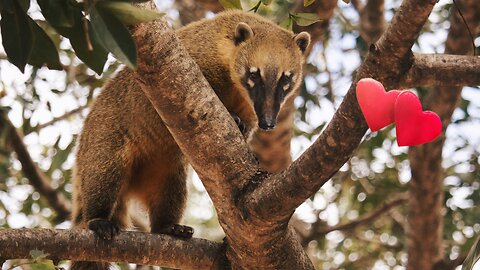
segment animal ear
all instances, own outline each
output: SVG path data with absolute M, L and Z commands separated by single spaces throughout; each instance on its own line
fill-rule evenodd
M 241 22 L 237 24 L 234 37 L 235 45 L 237 45 L 247 40 L 251 37 L 253 36 L 253 32 L 249 25 L 245 23 Z
M 310 34 L 306 32 L 302 32 L 294 36 L 294 40 L 297 45 L 303 53 L 305 52 L 310 43 L 311 37 L 310 39 Z

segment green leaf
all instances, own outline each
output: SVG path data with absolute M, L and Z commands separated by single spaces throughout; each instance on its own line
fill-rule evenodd
M 126 2 L 121 2 L 103 1 L 97 3 L 97 8 L 104 10 L 106 10 L 112 14 L 120 20 L 123 24 L 127 25 L 131 25 L 143 22 L 151 21 L 160 18 L 165 14 L 154 11 L 143 9 Z
M 298 13 L 296 14 L 291 14 L 291 18 L 300 26 L 308 26 L 316 22 L 319 22 L 320 20 L 319 16 L 317 14 L 313 13 Z
M 33 260 L 38 261 L 36 260 L 44 259 L 50 255 L 48 253 L 44 253 L 44 251 L 35 249 L 33 251 L 32 249 L 29 253 Z
M 293 21 L 290 15 L 289 17 L 280 23 L 280 26 L 290 31 L 292 31 L 293 27 Z
M 136 47 L 128 29 L 121 23 L 122 22 L 109 12 L 99 8 L 94 7 L 91 11 L 90 15 L 94 31 L 99 38 L 104 47 L 114 55 L 117 59 L 131 68 L 135 70 L 137 63 Z
M 242 8 L 240 0 L 219 0 L 219 3 L 226 9 L 238 9 L 242 10 Z
M 67 27 L 73 27 L 74 23 L 74 11 L 76 7 L 72 5 L 70 1 L 48 0 L 37 0 L 40 7 L 44 16 L 49 23 L 54 26 Z
M 271 4 L 272 0 L 261 0 L 262 3 L 267 6 L 267 5 Z
M 18 0 L 18 3 L 23 11 L 26 13 L 28 10 L 30 6 L 30 0 Z
M 307 7 L 314 3 L 316 0 L 304 0 L 304 7 Z
M 101 43 L 92 29 L 91 23 L 87 20 L 83 20 L 83 16 L 80 10 L 75 10 L 74 15 L 74 27 L 55 27 L 58 33 L 69 39 L 72 46 L 78 58 L 86 64 L 99 75 L 103 72 L 103 68 L 107 59 L 108 53 Z M 90 41 L 91 49 L 87 41 L 87 36 L 86 27 L 88 30 L 88 36 Z
M 16 1 L 13 2 L 13 12 L 10 12 L 6 9 L 1 12 L 1 18 L 0 25 L 2 37 L 2 43 L 9 60 L 12 63 L 16 66 L 23 72 L 33 47 L 32 33 L 28 19 L 29 18 Z
M 478 237 L 474 244 L 471 248 L 465 260 L 462 265 L 462 270 L 469 270 L 473 269 L 474 264 L 480 259 L 480 237 Z
M 9 12 L 13 12 L 14 10 L 13 4 L 13 0 L 0 0 L 0 12 L 3 12 L 4 10 Z
M 60 62 L 57 50 L 53 42 L 40 26 L 36 25 L 38 24 L 30 18 L 28 18 L 33 35 L 33 46 L 32 51 L 28 60 L 28 63 L 36 67 L 40 67 L 46 64 L 48 68 L 58 70 L 62 70 L 62 66 Z

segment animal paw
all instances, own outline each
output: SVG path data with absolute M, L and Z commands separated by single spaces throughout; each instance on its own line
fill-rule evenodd
M 173 224 L 166 226 L 159 230 L 157 233 L 164 234 L 166 234 L 181 238 L 191 238 L 194 232 L 193 228 L 188 226 L 176 224 Z
M 93 219 L 88 222 L 88 228 L 93 231 L 100 238 L 105 240 L 109 240 L 113 239 L 116 235 L 118 235 L 120 231 L 120 227 L 119 226 L 116 222 L 104 219 L 96 218 L 97 219 Z
M 239 129 L 243 135 L 245 135 L 247 131 L 247 126 L 245 124 L 237 114 L 230 112 L 232 113 L 230 113 L 235 122 L 239 128 Z

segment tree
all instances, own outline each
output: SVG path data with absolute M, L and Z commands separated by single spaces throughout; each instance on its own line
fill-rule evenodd
M 444 221 L 444 209 L 446 221 L 458 219 L 458 215 L 471 215 L 460 220 L 475 227 L 474 210 L 457 211 L 443 200 L 445 175 L 461 178 L 461 186 L 475 190 L 475 176 L 478 172 L 478 150 L 468 157 L 471 168 L 465 173 L 456 173 L 453 165 L 444 170 L 441 165 L 441 154 L 444 138 L 423 146 L 410 148 L 408 153 L 390 154 L 392 158 L 410 162 L 412 176 L 407 186 L 398 181 L 398 167 L 385 166 L 375 172 L 375 153 L 382 150 L 385 143 L 391 142 L 388 131 L 372 134 L 362 143 L 367 127 L 355 97 L 355 86 L 360 78 L 372 77 L 382 82 L 387 89 L 411 87 L 433 87 L 416 89 L 427 107 L 441 114 L 445 130 L 460 97 L 462 85 L 480 85 L 479 57 L 442 54 L 418 54 L 411 51 L 437 1 L 404 0 L 387 28 L 383 29 L 383 2 L 371 0 L 364 5 L 358 1 L 351 2 L 360 16 L 360 39 L 356 46 L 371 44 L 365 52 L 363 62 L 356 70 L 349 90 L 327 126 L 311 146 L 287 168 L 279 165 L 276 173 L 269 173 L 260 167 L 229 115 L 214 94 L 193 61 L 189 57 L 163 19 L 149 23 L 156 32 L 132 29 L 138 48 L 138 78 L 143 90 L 166 123 L 179 123 L 168 128 L 200 177 L 214 204 L 227 239 L 222 243 L 199 239 L 185 241 L 163 236 L 126 232 L 110 243 L 97 241 L 90 232 L 9 229 L 0 231 L 0 258 L 31 258 L 31 249 L 41 250 L 39 257 L 58 259 L 83 259 L 151 264 L 182 268 L 312 269 L 314 264 L 301 244 L 316 241 L 319 247 L 329 231 L 346 230 L 345 234 L 367 223 L 380 222 L 385 213 L 397 209 L 392 218 L 372 227 L 382 232 L 378 243 L 362 240 L 360 235 L 336 237 L 346 244 L 334 248 L 350 255 L 355 253 L 344 249 L 359 250 L 362 242 L 370 242 L 361 260 L 349 256 L 338 267 L 348 269 L 369 268 L 387 254 L 407 252 L 408 256 L 407 269 L 452 269 L 462 262 L 466 252 L 455 252 L 456 243 L 450 244 L 451 236 L 459 229 Z M 303 234 L 301 220 L 290 221 L 295 208 L 312 196 L 331 179 L 338 187 L 337 197 L 347 199 L 360 216 L 352 221 L 328 227 L 321 218 L 311 223 L 311 229 Z M 48 181 L 41 171 L 33 163 L 14 129 L 10 125 L 7 138 L 22 165 L 22 170 L 31 183 Z M 458 15 L 453 11 L 445 53 L 467 54 L 474 50 Z M 471 0 L 457 3 L 470 29 L 478 29 L 480 9 L 478 1 Z M 61 215 L 68 209 L 58 193 L 37 183 L 36 188 Z M 306 8 L 325 13 L 331 15 L 336 1 L 319 1 Z M 315 40 L 319 40 L 326 24 L 310 25 Z M 275 135 L 262 134 L 255 139 L 275 143 Z M 161 95 L 153 90 L 166 87 L 171 90 Z M 367 231 L 363 235 L 371 240 L 376 233 Z M 391 235 L 400 236 L 401 240 L 389 241 Z M 446 243 L 452 250 L 447 253 L 442 249 Z M 10 122 L 2 116 L 2 127 Z M 164 79 L 160 81 L 153 74 L 161 74 Z M 216 115 L 216 123 L 206 116 Z M 408 199 L 410 207 L 400 207 Z M 308 93 L 301 93 L 307 104 Z M 265 148 L 257 147 L 260 157 Z M 295 230 L 302 236 L 298 241 Z M 347 161 L 348 168 L 340 170 Z M 189 117 L 190 121 L 177 121 Z M 473 202 L 479 200 L 472 194 Z M 323 264 L 325 269 L 333 265 Z M 357 153 L 350 159 L 357 147 Z M 407 220 L 404 211 L 409 213 Z

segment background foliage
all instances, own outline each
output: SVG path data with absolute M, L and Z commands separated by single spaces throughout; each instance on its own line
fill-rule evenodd
M 0 56 L 0 113 L 17 127 L 34 161 L 45 174 L 54 188 L 70 200 L 72 188 L 70 181 L 75 140 L 79 133 L 90 104 L 106 80 L 111 77 L 120 66 L 111 55 L 133 69 L 136 64 L 135 49 L 126 25 L 159 17 L 156 13 L 139 15 L 138 10 L 124 1 L 99 1 L 94 5 L 90 2 L 36 0 L 2 0 L 0 5 L 3 52 Z M 406 147 L 397 147 L 393 126 L 376 133 L 368 133 L 352 159 L 314 196 L 299 208 L 292 222 L 297 229 L 304 245 L 318 269 L 404 269 L 407 259 L 405 248 L 406 210 L 404 196 L 411 176 Z M 352 77 L 366 52 L 367 44 L 359 35 L 359 14 L 351 4 L 339 2 L 328 30 L 321 42 L 315 45 L 309 58 L 306 78 L 295 104 L 297 108 L 295 134 L 292 150 L 294 156 L 298 156 L 316 137 L 331 117 L 351 83 Z M 466 87 L 462 93 L 462 102 L 456 110 L 448 130 L 443 159 L 445 204 L 445 256 L 451 259 L 466 255 L 480 230 L 479 205 L 480 137 L 476 131 L 480 126 L 480 98 L 478 88 Z M 9 142 L 7 130 L 4 125 L 0 127 L 0 226 L 4 228 L 30 227 L 67 228 L 71 225 L 68 221 L 58 219 L 55 211 L 29 183 L 22 171 L 22 166 Z M 185 223 L 195 226 L 196 236 L 219 240 L 223 238 L 213 207 L 200 181 L 194 176 L 190 182 L 190 196 Z M 283 0 L 239 1 L 219 0 L 223 6 L 253 10 L 290 29 L 294 24 L 307 25 L 321 19 L 310 14 L 294 12 L 294 2 Z M 449 25 L 448 16 L 452 9 L 450 2 L 440 1 L 413 49 L 418 52 L 441 53 Z M 401 202 L 369 222 L 348 229 L 324 233 L 323 229 L 357 220 L 398 198 Z M 175 28 L 180 26 L 178 1 L 159 2 L 160 9 Z M 389 20 L 401 2 L 397 0 L 385 1 L 385 17 Z M 53 263 L 32 263 L 22 267 L 36 269 L 54 269 Z M 33 262 L 41 261 L 42 254 L 32 254 Z M 90 21 L 84 19 L 84 9 L 88 11 Z M 8 265 L 18 265 L 24 261 L 10 261 Z M 425 90 L 416 89 L 421 97 Z M 480 40 L 477 36 L 475 41 L 478 47 Z M 306 6 L 314 1 L 305 1 Z

